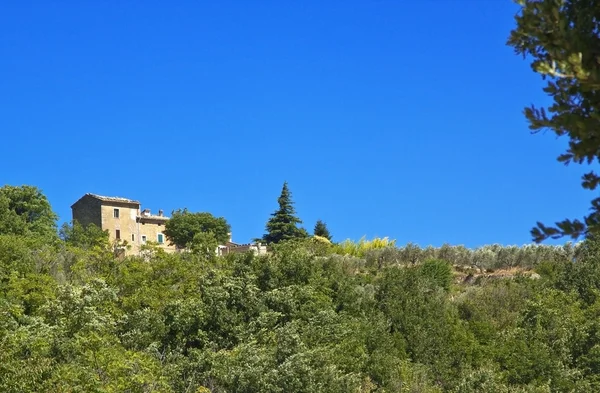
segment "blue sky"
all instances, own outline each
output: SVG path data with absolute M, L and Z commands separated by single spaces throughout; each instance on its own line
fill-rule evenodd
M 546 222 L 584 215 L 594 194 L 581 190 L 579 178 L 586 167 L 566 167 L 555 160 L 567 143 L 551 134 L 531 135 L 521 111 L 525 105 L 546 103 L 541 80 L 505 43 L 517 8 L 511 1 L 442 0 L 416 1 L 369 0 L 355 1 L 182 1 L 172 5 L 156 1 L 67 2 L 63 1 L 7 2 L 0 3 L 0 184 L 39 186 L 63 221 L 70 220 L 70 205 L 87 192 L 138 199 L 149 209 L 206 211 L 229 219 L 235 240 L 243 242 L 262 235 L 284 181 L 288 180 L 299 216 L 310 231 L 318 218 L 326 221 L 335 239 L 382 236 L 422 245 L 461 244 L 473 247 L 491 243 L 522 244 L 530 242 L 529 230 L 538 219 Z

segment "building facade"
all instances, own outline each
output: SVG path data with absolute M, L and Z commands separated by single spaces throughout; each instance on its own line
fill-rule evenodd
M 102 229 L 108 231 L 110 242 L 120 241 L 127 245 L 124 249 L 126 255 L 136 255 L 140 253 L 141 247 L 149 242 L 156 244 L 167 252 L 175 252 L 180 250 L 173 244 L 172 246 L 164 234 L 165 225 L 169 218 L 163 215 L 163 211 L 159 210 L 157 215 L 152 215 L 149 209 L 141 210 L 141 205 L 139 201 L 118 197 L 110 197 L 87 193 L 71 206 L 73 220 L 84 226 L 93 224 Z M 267 250 L 265 245 L 259 244 L 240 244 L 232 242 L 231 237 L 225 245 L 218 245 L 216 255 L 225 255 L 230 253 L 253 252 L 257 254 L 266 254 Z
M 113 242 L 118 240 L 129 246 L 125 250 L 126 255 L 133 255 L 138 254 L 142 246 L 151 241 L 168 252 L 178 251 L 174 245 L 170 245 L 163 232 L 168 219 L 160 209 L 157 215 L 152 215 L 149 209 L 140 210 L 141 206 L 139 201 L 124 198 L 103 196 L 87 193 L 71 206 L 73 219 L 83 226 L 93 224 L 104 230 L 108 231 L 110 241 Z

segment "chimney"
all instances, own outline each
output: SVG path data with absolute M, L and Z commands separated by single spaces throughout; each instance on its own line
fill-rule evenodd
M 149 216 L 150 214 L 150 209 L 145 209 L 142 211 L 142 215 L 145 216 Z
M 162 217 L 164 215 L 164 211 L 161 209 L 159 209 L 158 212 L 158 216 Z

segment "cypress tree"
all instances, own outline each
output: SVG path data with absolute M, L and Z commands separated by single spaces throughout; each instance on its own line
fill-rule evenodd
M 316 236 L 324 237 L 330 241 L 332 237 L 326 225 L 326 223 L 321 220 L 318 220 L 315 225 L 313 233 Z
M 291 197 L 291 193 L 286 182 L 284 182 L 282 190 L 278 199 L 279 209 L 272 213 L 270 218 L 266 224 L 266 229 L 267 233 L 263 235 L 262 240 L 268 244 L 273 244 L 288 240 L 304 238 L 307 237 L 307 231 L 296 226 L 303 222 L 294 214 L 296 214 Z

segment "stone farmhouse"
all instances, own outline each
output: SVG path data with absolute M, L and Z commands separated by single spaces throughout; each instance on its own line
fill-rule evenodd
M 167 252 L 181 252 L 176 246 L 171 244 L 163 233 L 165 225 L 169 218 L 165 216 L 163 211 L 159 210 L 157 215 L 153 215 L 149 209 L 141 210 L 141 203 L 135 200 L 118 197 L 110 197 L 87 193 L 71 206 L 73 220 L 84 226 L 93 224 L 102 229 L 108 231 L 110 241 L 126 241 L 131 247 L 125 250 L 126 255 L 139 255 L 141 247 L 149 242 L 153 242 Z M 219 245 L 216 251 L 217 255 L 225 255 L 231 253 L 235 253 L 251 251 L 260 254 L 266 254 L 266 246 L 262 244 L 240 244 L 232 242 L 231 235 L 229 241 L 223 245 Z

